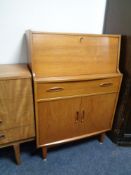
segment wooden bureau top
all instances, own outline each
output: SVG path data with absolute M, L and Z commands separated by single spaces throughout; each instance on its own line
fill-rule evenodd
M 95 80 L 99 79 L 110 78 L 122 76 L 122 75 L 119 71 L 118 73 L 106 74 L 100 74 L 84 75 L 72 76 L 56 77 L 50 77 L 42 78 L 34 77 L 34 81 L 43 83 L 43 82 L 47 83 L 54 82 L 67 82 L 82 81 Z
M 1 64 L 0 67 L 0 79 L 12 79 L 23 78 L 27 78 L 31 77 L 30 71 L 29 70 L 26 64 Z
M 95 74 L 93 75 L 110 74 L 117 73 L 119 70 L 119 62 L 120 42 L 121 38 L 120 35 L 101 35 L 87 34 L 55 33 L 51 33 L 37 32 L 27 31 L 27 37 L 29 52 L 29 62 L 34 78 L 38 78 L 61 77 L 90 75 Z

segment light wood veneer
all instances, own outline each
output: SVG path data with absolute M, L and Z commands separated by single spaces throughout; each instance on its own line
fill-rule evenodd
M 37 83 L 37 100 L 40 101 L 48 100 L 58 98 L 68 97 L 73 96 L 78 96 L 94 94 L 98 94 L 110 92 L 109 93 L 117 92 L 119 88 L 120 81 L 121 81 L 120 77 L 116 77 L 118 78 L 109 78 L 96 80 L 84 81 L 67 82 L 59 83 Z
M 15 65 L 0 65 L 0 147 L 3 147 L 13 145 L 16 157 L 16 160 L 19 165 L 20 161 L 20 153 L 19 144 L 34 139 L 35 135 L 34 116 L 33 101 L 32 84 L 31 75 L 26 65 L 22 64 L 17 64 Z
M 110 130 L 110 129 L 112 125 L 112 119 L 113 111 L 115 104 L 117 96 L 117 95 L 118 94 L 115 93 L 111 94 L 107 94 L 95 96 L 94 95 L 85 97 L 72 98 L 59 100 L 50 101 L 46 102 L 42 102 L 38 104 L 38 114 L 39 118 L 38 122 L 39 128 L 39 145 L 49 145 L 53 142 L 65 141 L 69 138 L 73 138 L 79 136 L 86 135 L 86 138 L 91 133 L 102 132 L 100 131 Z M 106 98 L 106 102 L 105 104 L 105 100 Z
M 29 56 L 29 65 L 33 75 L 34 85 L 35 106 L 36 128 L 37 147 L 42 147 L 43 158 L 46 158 L 47 154 L 47 146 L 63 143 L 96 135 L 100 135 L 99 141 L 103 143 L 104 133 L 111 129 L 116 106 L 120 88 L 122 77 L 122 75 L 119 71 L 119 64 L 120 42 L 121 39 L 119 35 L 98 35 L 76 34 L 50 33 L 27 31 L 27 37 Z

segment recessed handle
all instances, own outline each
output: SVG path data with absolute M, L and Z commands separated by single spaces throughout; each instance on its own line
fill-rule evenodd
M 81 122 L 84 122 L 85 115 L 85 111 L 84 110 L 82 111 Z
M 79 112 L 77 110 L 75 118 L 75 122 L 76 124 L 79 120 Z
M 106 87 L 111 86 L 114 84 L 112 83 L 108 82 L 106 83 L 102 83 L 98 86 L 102 87 Z
M 4 134 L 0 134 L 0 139 L 5 138 L 5 135 Z
M 0 118 L 0 124 L 3 122 Z
M 48 92 L 55 92 L 53 91 L 57 92 L 62 91 L 65 89 L 61 87 L 52 87 L 52 88 L 45 90 Z

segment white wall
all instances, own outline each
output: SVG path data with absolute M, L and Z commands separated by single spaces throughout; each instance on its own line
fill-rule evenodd
M 106 0 L 0 0 L 0 59 L 0 64 L 5 64 L 25 62 L 27 61 L 27 56 L 26 43 L 24 34 L 25 30 L 30 29 L 40 31 L 68 32 L 87 33 L 102 33 L 104 15 Z

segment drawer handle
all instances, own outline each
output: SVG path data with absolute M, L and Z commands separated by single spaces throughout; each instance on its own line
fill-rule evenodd
M 77 110 L 75 118 L 75 122 L 76 124 L 79 120 L 79 112 Z
M 102 83 L 98 86 L 102 87 L 106 87 L 111 86 L 114 84 L 112 83 Z
M 58 92 L 64 90 L 64 88 L 60 87 L 53 87 L 45 91 L 50 92 L 55 92 L 53 91 Z
M 4 134 L 0 134 L 0 139 L 5 138 L 5 135 Z

